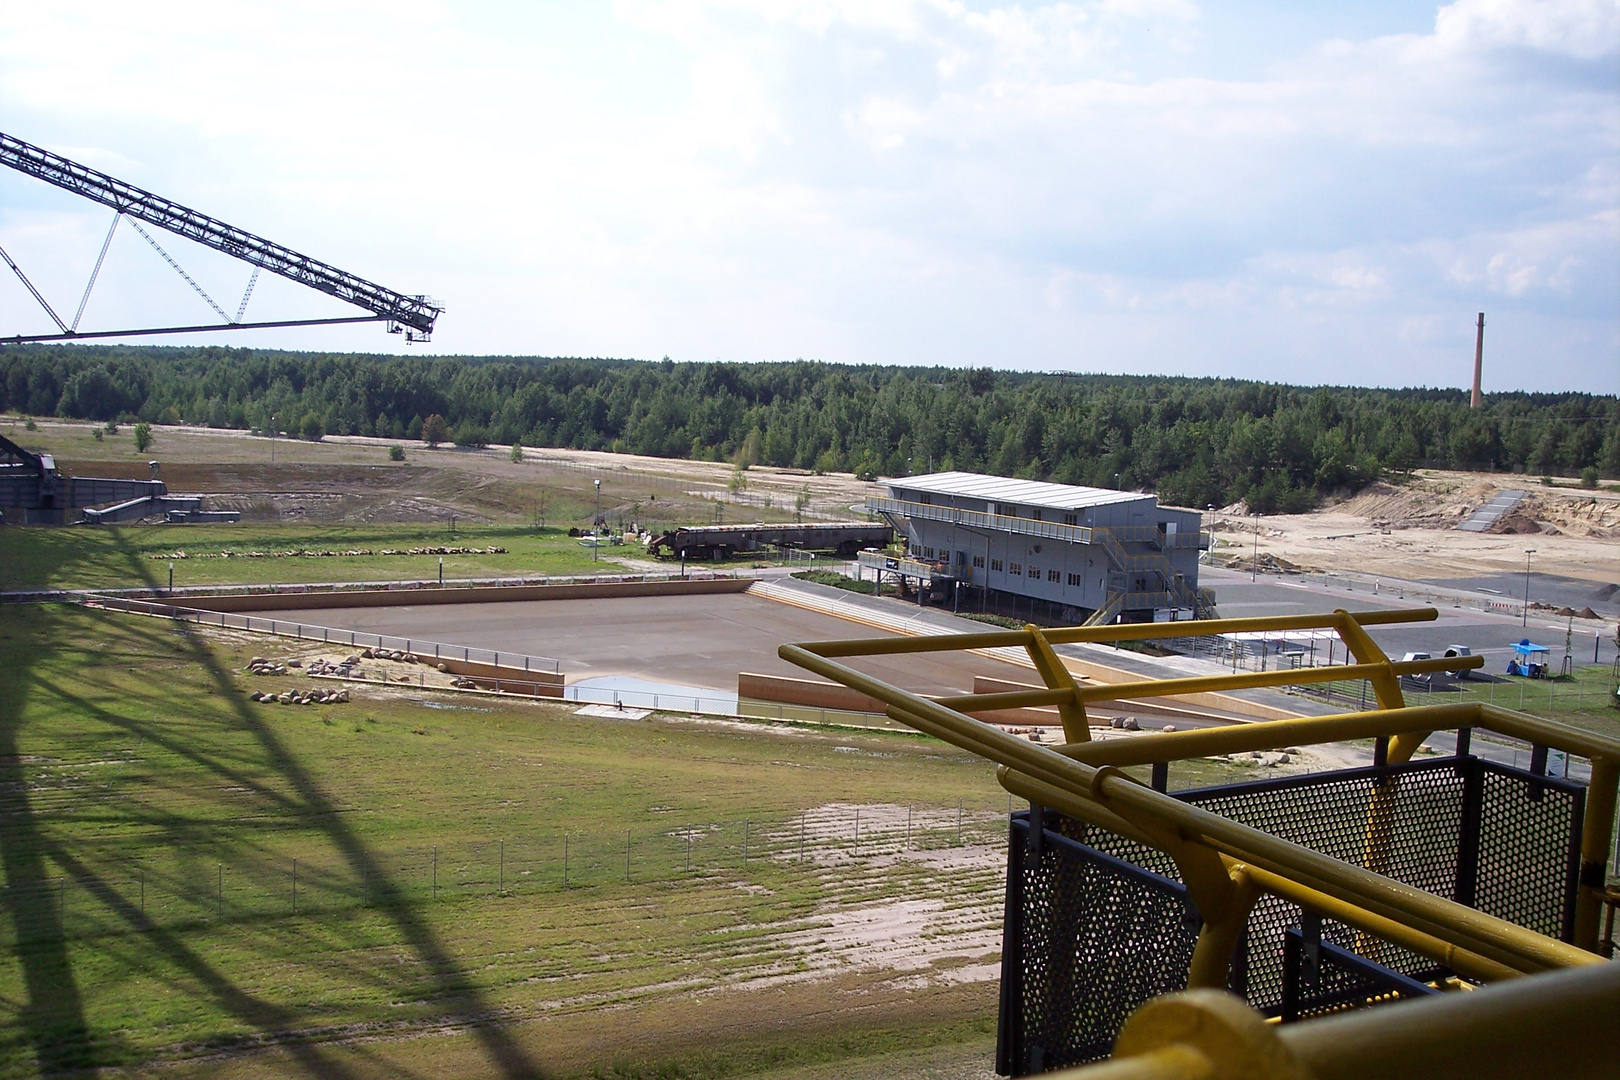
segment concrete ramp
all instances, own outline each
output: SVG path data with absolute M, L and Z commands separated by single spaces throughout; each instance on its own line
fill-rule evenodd
M 1513 509 L 1526 496 L 1526 492 L 1519 490 L 1503 490 L 1456 527 L 1459 531 L 1485 532 L 1498 520 Z

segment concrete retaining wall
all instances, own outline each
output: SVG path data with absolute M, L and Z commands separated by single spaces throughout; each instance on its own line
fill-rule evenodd
M 318 591 L 215 595 L 186 595 L 184 600 L 186 607 L 225 613 L 444 604 L 473 604 L 499 602 L 736 593 L 745 592 L 754 582 L 749 577 L 705 580 L 690 580 L 439 588 L 434 586 L 410 589 L 370 589 L 346 591 Z

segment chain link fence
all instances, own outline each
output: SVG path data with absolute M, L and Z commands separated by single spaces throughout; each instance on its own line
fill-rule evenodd
M 1009 800 L 975 798 L 946 805 L 839 805 L 792 814 L 769 813 L 719 821 L 680 821 L 671 813 L 668 824 L 369 851 L 352 859 L 331 851 L 272 857 L 172 847 L 124 860 L 86 859 L 75 874 L 10 881 L 0 892 L 11 918 L 0 920 L 0 946 L 15 947 L 33 941 L 193 927 L 215 922 L 331 915 L 365 908 L 452 902 L 629 884 L 699 884 L 765 874 L 812 875 L 878 869 L 895 860 L 970 848 L 997 850 L 1005 841 L 1006 821 L 1014 806 Z M 1002 856 L 990 853 L 987 864 L 998 865 Z

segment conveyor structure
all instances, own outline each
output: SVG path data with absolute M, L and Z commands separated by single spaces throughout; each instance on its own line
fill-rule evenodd
M 427 297 L 397 292 L 12 136 L 0 132 L 0 163 L 115 210 L 113 229 L 125 218 L 218 313 L 223 322 L 198 325 L 80 332 L 77 326 L 113 236 L 110 230 L 73 321 L 63 320 L 2 248 L 0 254 L 60 330 L 54 334 L 6 336 L 0 341 L 9 343 L 378 321 L 386 323 L 390 333 L 404 332 L 410 341 L 428 341 L 442 308 Z M 144 222 L 255 266 L 255 275 L 233 319 L 137 223 Z M 368 313 L 364 316 L 243 323 L 241 319 L 261 269 L 354 305 Z

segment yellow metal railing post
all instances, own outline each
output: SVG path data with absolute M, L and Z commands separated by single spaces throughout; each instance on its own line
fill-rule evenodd
M 1580 846 L 1580 865 L 1574 924 L 1573 945 L 1596 952 L 1599 946 L 1599 922 L 1605 889 L 1608 848 L 1616 814 L 1617 786 L 1620 782 L 1620 760 L 1595 756 L 1591 762 L 1591 775 L 1587 788 Z
M 1083 743 L 1090 740 L 1088 720 L 1078 687 L 1070 673 L 1039 628 L 1033 624 L 1026 624 L 1025 631 L 1029 636 L 1026 647 L 1034 666 L 1049 690 L 1065 690 L 1069 692 L 1067 700 L 1058 700 L 1057 705 L 1067 743 Z

